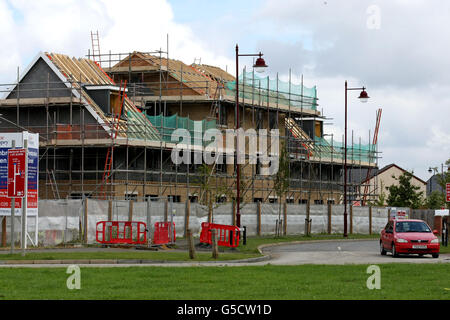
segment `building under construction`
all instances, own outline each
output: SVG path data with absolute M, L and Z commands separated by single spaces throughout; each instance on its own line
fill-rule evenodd
M 236 198 L 236 164 L 220 163 L 209 166 L 193 163 L 176 165 L 171 159 L 171 153 L 176 144 L 172 139 L 172 133 L 181 127 L 191 133 L 191 157 L 205 149 L 205 142 L 195 133 L 213 128 L 223 131 L 236 128 L 236 78 L 219 67 L 201 64 L 188 64 L 169 58 L 168 52 L 159 50 L 155 52 L 137 52 L 118 54 L 90 55 L 86 58 L 71 58 L 65 55 L 53 53 L 39 53 L 28 67 L 18 75 L 14 83 L 1 85 L 2 92 L 0 130 L 4 132 L 29 131 L 40 135 L 39 194 L 41 199 L 90 197 L 100 199 L 129 199 L 139 201 L 168 196 L 173 202 L 230 202 Z M 250 164 L 248 160 L 240 166 L 240 185 L 242 202 L 275 202 L 327 204 L 343 202 L 344 145 L 324 132 L 324 124 L 328 119 L 319 111 L 316 88 L 307 88 L 301 83 L 285 82 L 260 76 L 244 69 L 239 77 L 240 126 L 244 129 L 279 129 L 281 145 L 286 151 L 289 161 L 289 188 L 281 198 L 274 191 L 274 176 L 260 175 L 262 163 Z M 377 144 L 354 142 L 353 135 L 348 148 L 347 163 L 353 178 L 349 177 L 349 200 L 358 201 L 377 193 L 377 183 L 361 187 L 360 183 L 371 170 L 377 170 Z

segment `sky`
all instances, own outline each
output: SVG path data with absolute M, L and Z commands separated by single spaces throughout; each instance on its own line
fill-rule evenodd
M 358 91 L 349 91 L 348 104 L 348 135 L 353 134 L 355 142 L 367 143 L 374 131 L 377 108 L 383 109 L 378 139 L 379 167 L 395 163 L 426 181 L 430 176 L 428 167 L 439 167 L 450 157 L 450 40 L 450 21 L 447 14 L 450 10 L 450 2 L 445 0 L 321 0 L 249 0 L 243 1 L 169 0 L 80 0 L 0 0 L 0 62 L 0 83 L 15 82 L 18 67 L 22 71 L 40 51 L 49 51 L 77 57 L 85 56 L 91 47 L 90 31 L 99 31 L 101 52 L 119 52 L 164 50 L 169 52 L 169 57 L 181 60 L 189 64 L 200 58 L 202 63 L 214 65 L 230 71 L 235 69 L 235 45 L 239 44 L 241 54 L 262 52 L 269 67 L 265 75 L 287 79 L 290 70 L 295 83 L 303 75 L 305 87 L 317 86 L 319 108 L 328 119 L 324 130 L 340 141 L 344 131 L 344 84 L 347 79 L 349 87 L 366 87 L 370 98 L 368 104 L 358 102 Z M 239 66 L 250 68 L 253 59 L 241 56 Z

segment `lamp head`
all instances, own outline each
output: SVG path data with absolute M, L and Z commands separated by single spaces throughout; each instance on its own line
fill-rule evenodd
M 360 94 L 359 98 L 362 103 L 366 103 L 368 101 L 369 97 L 366 91 L 365 90 L 364 86 L 363 89 Z
M 268 67 L 265 62 L 266 61 L 262 58 L 262 54 L 260 51 L 259 56 L 259 58 L 257 58 L 253 67 L 254 68 L 256 72 L 261 73 L 265 71 L 265 67 L 266 69 Z

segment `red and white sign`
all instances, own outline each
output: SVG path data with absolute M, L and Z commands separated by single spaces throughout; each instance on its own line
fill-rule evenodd
M 11 202 L 12 198 L 8 196 L 8 176 L 9 172 L 8 165 L 8 151 L 12 149 L 12 141 L 15 141 L 15 150 L 20 149 L 24 149 L 24 140 L 28 139 L 27 158 L 27 178 L 26 182 L 27 198 L 26 204 L 27 208 L 26 212 L 28 216 L 38 216 L 38 199 L 39 149 L 39 135 L 26 132 L 15 132 L 13 133 L 0 133 L 0 218 L 3 216 L 10 216 L 11 212 Z M 15 203 L 16 215 L 20 216 L 22 212 L 22 207 L 23 201 L 16 200 Z M 16 175 L 16 183 L 18 177 Z
M 450 202 L 450 183 L 447 183 L 446 186 L 446 202 Z
M 397 219 L 408 219 L 408 213 L 404 210 L 398 210 L 395 208 L 391 208 L 390 217 L 390 219 L 394 220 Z
M 26 170 L 26 149 L 9 149 L 8 152 L 8 178 L 7 183 L 8 197 L 13 198 L 20 198 L 25 196 Z
M 406 211 L 397 211 L 397 218 L 407 218 L 407 216 Z

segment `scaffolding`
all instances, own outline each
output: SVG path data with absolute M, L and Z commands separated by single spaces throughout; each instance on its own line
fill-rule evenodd
M 184 128 L 194 134 L 195 123 L 201 122 L 201 131 L 214 127 L 222 132 L 234 127 L 234 111 L 236 83 L 234 77 L 217 67 L 196 64 L 186 65 L 180 61 L 169 59 L 169 52 L 160 50 L 152 52 L 115 53 L 88 55 L 87 59 L 72 59 L 58 54 L 45 54 L 63 75 L 64 81 L 56 79 L 49 72 L 31 80 L 18 74 L 16 83 L 0 84 L 0 92 L 5 96 L 0 102 L 2 131 L 27 131 L 39 134 L 41 147 L 39 164 L 40 197 L 45 199 L 90 197 L 100 199 L 122 199 L 144 201 L 149 198 L 168 196 L 175 202 L 185 200 L 198 201 L 202 193 L 199 177 L 199 164 L 175 165 L 171 160 L 171 151 L 175 145 L 170 136 L 175 129 Z M 345 146 L 332 137 L 328 140 L 323 128 L 324 122 L 329 120 L 319 111 L 316 88 L 305 88 L 302 75 L 300 84 L 293 84 L 291 70 L 287 82 L 280 81 L 277 73 L 276 79 L 262 78 L 244 69 L 239 78 L 239 104 L 242 116 L 242 127 L 246 129 L 280 129 L 280 137 L 289 155 L 290 184 L 284 200 L 289 203 L 342 203 L 344 152 Z M 373 199 L 378 194 L 377 179 L 373 185 L 365 185 L 369 170 L 377 171 L 379 154 L 378 144 L 363 144 L 360 137 L 356 144 L 352 133 L 351 145 L 347 146 L 350 172 L 348 184 L 349 201 L 358 202 L 365 197 Z M 277 202 L 272 177 L 259 175 L 261 164 L 251 165 L 246 157 L 246 164 L 241 166 L 244 202 L 254 201 Z M 216 195 L 216 202 L 232 200 L 236 181 L 235 165 L 215 164 L 210 171 L 209 183 L 222 193 Z M 97 93 L 108 89 L 109 109 L 98 103 Z M 193 140 L 190 158 L 194 158 L 206 146 Z M 126 89 L 116 84 L 127 81 Z M 224 185 L 229 192 L 222 191 Z

